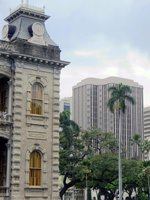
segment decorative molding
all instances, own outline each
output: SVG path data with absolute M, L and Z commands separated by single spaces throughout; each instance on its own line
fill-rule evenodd
M 0 70 L 1 74 L 2 74 L 8 77 L 11 77 L 11 71 L 10 66 L 5 66 L 1 64 L 0 65 Z
M 48 46 L 48 44 L 45 40 L 44 35 L 45 29 L 42 23 L 38 22 L 34 22 L 36 23 L 33 23 L 32 28 L 32 35 L 33 35 L 28 41 L 28 42 L 41 45 Z
M 31 91 L 31 87 L 34 83 L 38 82 L 36 83 L 40 83 L 43 87 L 46 87 L 48 83 L 47 79 L 45 78 L 47 77 L 42 76 L 38 76 L 40 75 L 36 76 L 31 74 L 30 76 L 29 74 L 28 87 L 28 91 L 32 92 Z
M 48 192 L 48 187 L 25 187 L 25 197 L 31 198 L 29 197 L 34 198 L 39 198 L 37 199 L 42 198 L 43 199 L 44 197 L 45 200 L 48 199 L 48 195 L 47 190 Z
M 46 132 L 42 132 L 32 131 L 28 131 L 27 133 L 27 137 L 31 139 L 47 140 L 45 139 L 47 139 L 46 134 Z
M 45 180 L 47 182 L 49 181 L 47 176 L 48 170 L 47 172 L 48 158 L 46 151 L 46 149 L 42 148 L 40 144 L 38 143 L 36 143 L 32 146 L 28 147 L 27 151 L 26 152 L 26 162 L 25 177 L 25 187 L 26 189 L 24 190 L 28 189 L 32 191 L 32 189 L 34 189 L 38 191 L 38 189 L 39 188 L 39 189 L 44 188 L 45 184 Z M 29 169 L 30 155 L 34 150 L 38 151 L 41 154 L 42 158 L 42 180 L 41 187 L 32 187 L 29 186 Z
M 0 52 L 1 50 L 10 51 L 15 51 L 14 45 L 7 42 L 0 42 Z

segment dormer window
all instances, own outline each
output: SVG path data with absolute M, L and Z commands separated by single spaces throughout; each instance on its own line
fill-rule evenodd
M 43 88 L 41 84 L 39 83 L 34 83 L 32 87 L 31 102 L 31 114 L 42 115 L 43 105 Z

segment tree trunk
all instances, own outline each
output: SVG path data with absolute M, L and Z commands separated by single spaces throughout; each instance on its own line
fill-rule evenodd
M 63 199 L 63 195 L 64 195 L 68 188 L 65 184 L 64 186 L 61 190 L 60 192 L 60 196 L 61 200 Z
M 113 200 L 115 196 L 113 193 L 107 193 L 107 196 L 105 196 L 106 200 Z
M 64 183 L 64 185 L 62 189 L 61 189 L 59 194 L 61 199 L 62 200 L 63 198 L 63 196 L 69 188 L 76 185 L 76 183 L 79 183 L 81 181 L 78 179 L 73 179 L 68 183 L 65 182 L 66 178 L 65 176 L 64 180 L 65 178 Z
M 119 145 L 118 160 L 118 171 L 119 185 L 119 200 L 122 200 L 122 170 L 121 155 L 121 127 L 122 129 L 121 124 L 122 126 L 121 121 L 121 110 L 119 110 Z

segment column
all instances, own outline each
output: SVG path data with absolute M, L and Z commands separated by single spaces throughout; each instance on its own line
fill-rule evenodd
M 7 151 L 7 162 L 6 177 L 6 195 L 9 196 L 10 186 L 10 152 L 11 154 L 10 147 L 10 141 L 8 141 L 7 145 L 6 143 Z
M 11 120 L 12 114 L 12 82 L 11 78 L 8 82 L 9 87 L 8 100 L 8 121 L 11 122 L 12 118 Z

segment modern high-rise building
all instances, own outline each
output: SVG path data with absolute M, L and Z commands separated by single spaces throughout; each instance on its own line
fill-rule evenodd
M 150 138 L 150 107 L 145 107 L 144 110 L 144 137 L 145 139 Z
M 131 146 L 130 140 L 134 134 L 140 134 L 143 139 L 143 87 L 137 83 L 132 80 L 115 77 L 110 77 L 104 79 L 88 78 L 83 80 L 73 87 L 73 97 L 72 101 L 73 119 L 83 130 L 89 129 L 94 127 L 96 128 L 100 128 L 105 131 L 109 132 L 110 131 L 114 133 L 118 139 L 118 129 L 119 127 L 117 113 L 111 113 L 107 105 L 107 103 L 111 95 L 108 91 L 109 87 L 118 84 L 122 83 L 122 84 L 130 86 L 132 91 L 132 95 L 134 98 L 136 103 L 133 105 L 127 102 L 127 108 L 125 113 L 122 118 L 122 136 L 121 134 L 122 142 L 122 146 L 125 152 L 126 157 L 134 157 L 134 152 L 139 150 Z
M 144 110 L 144 139 L 150 141 L 150 105 L 149 107 L 145 107 Z M 150 153 L 147 155 L 145 152 L 145 156 L 144 156 L 146 160 L 150 158 Z
M 50 17 L 45 14 L 44 9 L 38 8 L 22 2 L 22 4 L 11 12 L 4 20 L 8 23 L 3 27 L 2 34 L 2 40 L 0 40 L 0 200 L 59 200 L 59 194 L 58 182 L 59 174 L 59 97 L 60 73 L 62 68 L 70 63 L 60 60 L 60 47 L 52 40 L 47 32 L 45 25 L 45 21 Z

